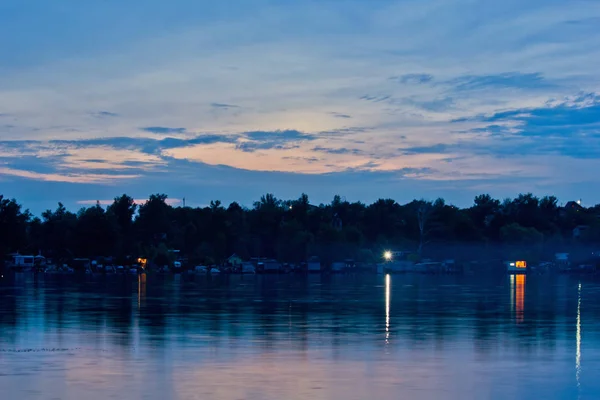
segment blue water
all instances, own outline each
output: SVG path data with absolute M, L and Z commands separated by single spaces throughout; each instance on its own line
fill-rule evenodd
M 42 276 L 19 275 L 0 278 L 0 399 L 157 399 L 259 399 L 264 400 L 329 399 L 600 399 L 600 277 L 532 276 L 517 278 L 501 275 L 482 278 L 450 276 L 226 276 L 204 277 L 150 275 L 142 279 L 135 276 Z

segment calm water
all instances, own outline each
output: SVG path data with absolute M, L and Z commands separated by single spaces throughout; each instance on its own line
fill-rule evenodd
M 156 276 L 70 277 L 17 275 L 0 279 L 0 399 L 204 399 L 430 399 L 599 399 L 600 391 L 600 278 L 535 276 L 511 278 L 502 275 L 484 278 L 420 276 L 226 276 L 210 277 Z

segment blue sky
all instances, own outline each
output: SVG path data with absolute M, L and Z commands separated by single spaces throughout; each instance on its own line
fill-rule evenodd
M 598 180 L 600 145 L 600 1 L 579 1 L 367 0 L 289 0 L 155 1 L 4 0 L 0 5 L 0 193 L 14 197 L 36 213 L 61 201 L 73 209 L 96 200 L 109 200 L 125 191 L 140 200 L 155 192 L 166 193 L 175 200 L 185 197 L 190 205 L 204 205 L 215 199 L 249 204 L 267 191 L 288 199 L 306 192 L 314 203 L 328 202 L 336 194 L 367 202 L 390 196 L 401 202 L 441 196 L 458 205 L 469 206 L 474 195 L 484 192 L 503 198 L 525 192 L 557 195 L 563 201 L 581 197 L 588 204 L 600 202 Z

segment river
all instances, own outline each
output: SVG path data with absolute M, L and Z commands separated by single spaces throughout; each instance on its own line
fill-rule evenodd
M 341 399 L 600 399 L 600 278 L 544 275 L 510 277 L 502 274 L 483 277 L 463 276 L 380 275 L 300 276 L 36 276 L 18 273 L 0 278 L 0 399 L 62 399 L 66 400 L 143 399 L 155 400 L 176 399 L 246 399 L 250 400 Z

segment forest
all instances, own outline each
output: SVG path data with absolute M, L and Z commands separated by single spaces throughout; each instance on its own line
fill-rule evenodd
M 208 207 L 174 207 L 168 204 L 166 194 L 153 194 L 142 204 L 136 204 L 131 196 L 121 195 L 106 207 L 99 205 L 82 208 L 76 213 L 69 211 L 60 202 L 55 210 L 47 210 L 38 217 L 33 215 L 15 200 L 0 195 L 0 255 L 14 253 L 40 255 L 59 261 L 81 258 L 111 257 L 121 263 L 141 256 L 158 264 L 167 262 L 174 248 L 190 264 L 218 264 L 234 253 L 244 259 L 255 257 L 274 258 L 282 262 L 300 263 L 315 255 L 324 263 L 348 259 L 366 263 L 380 262 L 383 250 L 412 250 L 421 257 L 472 260 L 517 257 L 542 260 L 551 258 L 556 251 L 590 253 L 600 242 L 600 205 L 587 208 L 572 200 L 561 207 L 555 196 L 537 197 L 532 194 L 522 194 L 513 199 L 498 200 L 486 194 L 478 195 L 469 208 L 461 208 L 448 204 L 442 198 L 434 201 L 417 200 L 402 205 L 391 199 L 381 199 L 369 205 L 359 202 L 349 202 L 336 195 L 329 204 L 312 205 L 306 193 L 293 200 L 281 200 L 270 194 L 264 195 L 248 209 L 234 202 L 226 206 L 219 201 L 212 201 Z

